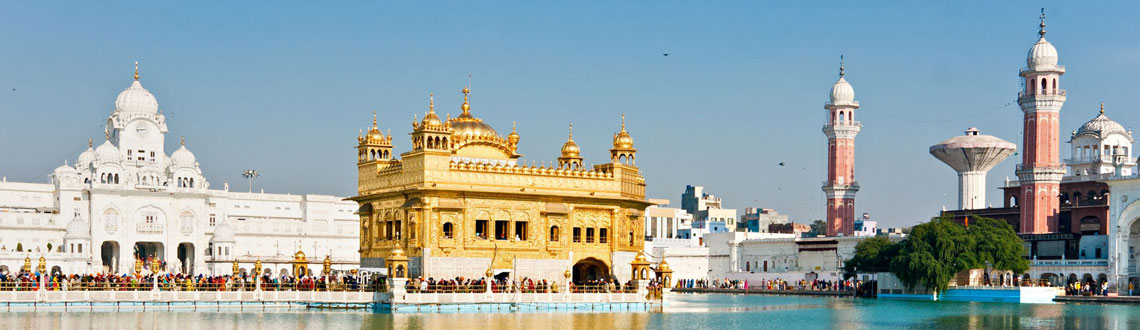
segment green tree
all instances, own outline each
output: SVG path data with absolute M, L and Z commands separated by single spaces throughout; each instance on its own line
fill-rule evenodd
M 19 252 L 23 252 L 23 250 L 22 243 L 18 242 L 16 247 L 16 251 Z
M 984 265 L 988 263 L 994 269 L 1011 271 L 1017 274 L 1022 274 L 1029 270 L 1029 261 L 1025 258 L 1026 252 L 1022 241 L 1016 234 L 1011 226 L 1003 220 L 981 217 L 969 219 L 967 231 L 974 239 L 976 243 L 975 253 L 980 263 Z
M 50 252 L 52 251 L 52 247 L 53 247 L 52 243 L 47 243 L 46 248 L 47 246 L 47 251 Z
M 897 257 L 893 258 L 890 263 L 891 270 L 909 289 L 918 285 L 943 293 L 947 288 L 950 280 L 960 271 L 973 268 L 977 268 L 981 265 L 975 252 L 976 244 L 974 237 L 968 233 L 965 227 L 945 218 L 938 218 L 929 222 L 914 226 L 909 236 L 901 242 Z
M 892 259 L 896 257 L 901 245 L 890 241 L 886 236 L 877 236 L 860 241 L 856 246 L 854 255 L 851 259 L 844 261 L 845 277 L 851 277 L 855 275 L 856 271 L 877 272 L 888 271 Z
M 818 236 L 826 236 L 827 233 L 826 229 L 827 223 L 823 220 L 815 220 L 810 224 L 811 232 Z

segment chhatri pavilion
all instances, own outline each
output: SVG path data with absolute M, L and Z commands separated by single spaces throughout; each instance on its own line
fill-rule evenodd
M 395 156 L 391 133 L 384 135 L 377 126 L 374 114 L 372 127 L 358 137 L 358 195 L 349 199 L 359 202 L 361 268 L 383 270 L 386 258 L 407 258 L 408 277 L 455 278 L 503 277 L 560 280 L 569 275 L 575 282 L 613 278 L 624 282 L 631 279 L 631 264 L 644 247 L 643 210 L 651 204 L 645 198 L 645 181 L 635 163 L 637 153 L 622 116 L 621 130 L 614 134 L 610 160 L 587 168 L 571 133 L 561 150 L 561 156 L 551 166 L 520 163 L 519 134 L 514 130 L 504 137 L 472 113 L 468 88 L 463 88 L 462 114 L 444 119 L 435 113 L 433 99 L 424 118 L 412 122 L 411 150 Z

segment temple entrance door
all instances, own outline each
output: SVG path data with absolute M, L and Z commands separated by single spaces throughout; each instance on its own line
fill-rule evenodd
M 120 250 L 119 243 L 115 241 L 104 241 L 101 245 L 100 251 L 102 268 L 101 271 L 105 273 L 117 273 L 119 270 L 118 266 L 121 261 L 116 259 L 121 255 Z
M 181 266 L 180 271 L 185 274 L 194 274 L 195 252 L 193 244 L 184 242 L 179 244 L 177 248 L 177 257 Z
M 594 258 L 586 258 L 576 263 L 573 267 L 572 279 L 575 284 L 584 284 L 590 281 L 603 280 L 609 280 L 608 266 L 603 262 Z
M 133 254 L 136 259 L 140 259 L 147 263 L 144 267 L 149 267 L 149 261 L 156 258 L 160 260 L 164 257 L 164 248 L 162 243 L 158 242 L 137 242 L 134 247 L 134 252 Z

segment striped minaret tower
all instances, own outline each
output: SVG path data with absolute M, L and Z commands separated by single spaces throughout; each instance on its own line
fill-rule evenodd
M 1061 180 L 1066 172 L 1059 155 L 1059 113 L 1066 99 L 1065 91 L 1059 88 L 1059 77 L 1065 73 L 1065 67 L 1058 65 L 1058 52 L 1045 38 L 1045 15 L 1042 9 L 1039 38 L 1027 55 L 1027 67 L 1020 70 L 1020 75 L 1023 79 L 1024 87 L 1018 96 L 1018 102 L 1024 113 L 1023 154 L 1022 163 L 1017 166 L 1016 173 L 1020 182 L 1021 194 L 1017 201 L 1020 206 L 1020 233 L 1047 233 L 1056 232 L 1059 220 L 1059 188 Z
M 855 209 L 855 194 L 860 188 L 854 176 L 854 141 L 861 128 L 861 123 L 854 120 L 854 111 L 859 107 L 859 103 L 855 101 L 853 88 L 844 78 L 844 64 L 841 56 L 839 79 L 832 87 L 829 102 L 825 104 L 828 118 L 822 130 L 828 139 L 828 167 L 827 179 L 822 188 L 826 196 L 827 236 L 851 236 L 854 231 Z

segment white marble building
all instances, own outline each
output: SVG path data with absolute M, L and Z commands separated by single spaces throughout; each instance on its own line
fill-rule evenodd
M 17 272 L 29 257 L 36 268 L 40 255 L 46 259 L 47 268 L 68 273 L 115 272 L 133 272 L 135 257 L 156 258 L 167 262 L 167 271 L 215 274 L 230 274 L 235 258 L 242 268 L 250 268 L 258 258 L 273 275 L 288 271 L 296 251 L 303 251 L 314 265 L 320 265 L 328 255 L 335 269 L 357 268 L 359 264 L 356 203 L 332 196 L 230 192 L 228 185 L 214 190 L 201 171 L 198 161 L 183 142 L 173 153 L 166 153 L 168 126 L 155 97 L 139 83 L 136 67 L 135 79 L 128 88 L 119 94 L 106 124 L 105 140 L 96 147 L 92 143 L 72 162 L 67 160 L 51 174 L 50 183 L 0 182 L 0 271 Z

